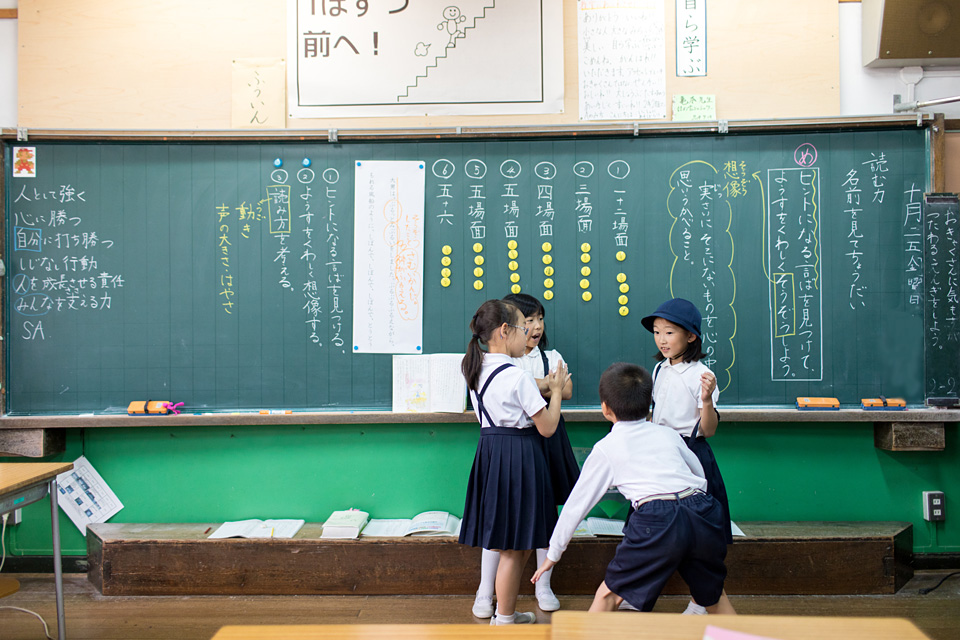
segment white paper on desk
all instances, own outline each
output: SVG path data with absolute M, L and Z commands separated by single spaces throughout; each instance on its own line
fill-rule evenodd
M 82 534 L 86 537 L 86 525 L 105 522 L 123 508 L 123 504 L 85 457 L 82 456 L 74 461 L 74 469 L 58 475 L 58 505 L 78 528 Z
M 403 537 L 406 533 L 407 529 L 411 522 L 411 519 L 371 519 L 363 529 L 361 533 L 361 537 Z
M 733 536 L 745 537 L 745 533 L 731 520 L 731 532 Z

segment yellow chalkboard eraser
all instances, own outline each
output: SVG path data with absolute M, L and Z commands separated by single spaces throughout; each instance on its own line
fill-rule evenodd
M 797 408 L 801 410 L 839 410 L 839 401 L 837 398 L 825 397 L 797 397 L 796 402 Z
M 901 398 L 888 398 L 881 396 L 877 398 L 862 398 L 861 405 L 864 410 L 906 410 L 906 401 Z
M 135 401 L 128 404 L 128 415 L 166 414 L 169 413 L 168 402 L 164 401 Z

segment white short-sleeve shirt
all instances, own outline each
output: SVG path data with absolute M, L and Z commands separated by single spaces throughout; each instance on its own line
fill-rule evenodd
M 518 358 L 513 359 L 517 366 L 531 373 L 535 379 L 540 379 L 546 377 L 546 374 L 556 369 L 559 363 L 564 362 L 561 355 L 555 350 L 550 350 L 543 352 L 546 354 L 549 368 L 547 372 L 543 372 L 543 365 L 540 347 L 534 347 L 530 352 Z
M 498 374 L 484 393 L 483 404 L 493 424 L 489 423 L 480 413 L 476 396 L 476 392 L 472 392 L 474 410 L 482 427 L 497 426 L 511 428 L 527 428 L 533 425 L 532 417 L 548 404 L 542 397 L 532 375 L 518 366 L 512 366 Z M 498 368 L 504 364 L 515 364 L 515 360 L 506 354 L 484 353 L 482 368 L 478 383 L 478 390 L 482 389 L 487 379 Z
M 711 370 L 700 362 L 681 362 L 672 366 L 667 359 L 659 365 L 659 371 L 656 375 L 653 392 L 654 409 L 652 419 L 654 423 L 671 427 L 683 436 L 690 436 L 699 419 L 702 406 L 701 394 L 701 374 Z M 719 388 L 715 388 L 712 394 L 714 406 L 718 406 Z

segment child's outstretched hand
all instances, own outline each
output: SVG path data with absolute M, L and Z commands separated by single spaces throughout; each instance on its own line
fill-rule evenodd
M 571 378 L 571 377 L 564 362 L 560 361 L 554 370 L 549 373 L 546 378 L 547 384 L 553 394 L 561 394 L 564 387 Z
M 712 394 L 716 387 L 716 378 L 713 372 L 708 371 L 701 374 L 701 400 L 705 403 L 712 400 Z
M 547 558 L 546 558 L 543 563 L 536 571 L 533 575 L 531 579 L 531 583 L 536 583 L 544 573 L 554 567 L 557 563 Z

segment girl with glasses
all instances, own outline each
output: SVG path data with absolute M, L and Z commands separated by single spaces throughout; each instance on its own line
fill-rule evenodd
M 547 382 L 549 373 L 566 364 L 557 350 L 548 350 L 549 343 L 544 322 L 545 309 L 536 297 L 522 293 L 506 295 L 503 300 L 517 307 L 524 316 L 526 342 L 523 354 L 514 360 L 517 366 L 533 375 L 541 395 L 547 400 L 551 398 L 552 392 Z M 555 502 L 557 506 L 564 504 L 579 475 L 579 468 L 566 431 L 564 419 L 561 414 L 555 434 L 542 440 Z M 494 614 L 493 597 L 499 557 L 497 552 L 484 548 L 481 565 L 481 577 L 472 611 L 477 618 L 489 618 Z M 552 574 L 551 570 L 546 572 L 536 584 L 535 592 L 540 610 L 548 612 L 557 611 L 561 604 L 551 588 L 550 579 Z M 568 380 L 561 392 L 562 400 L 569 400 L 572 396 L 572 380 Z M 541 565 L 546 557 L 547 548 L 537 548 L 537 566 Z
M 546 547 L 557 519 L 557 512 L 541 437 L 553 436 L 559 422 L 563 390 L 571 378 L 562 362 L 545 377 L 551 398 L 545 400 L 532 376 L 514 364 L 514 359 L 524 354 L 527 338 L 523 329 L 524 317 L 515 306 L 500 300 L 489 300 L 480 307 L 470 323 L 471 337 L 461 367 L 481 428 L 478 446 L 469 479 L 459 542 L 500 552 L 500 559 L 496 574 L 497 613 L 490 621 L 495 625 L 536 622 L 535 614 L 515 612 L 522 570 L 532 550 Z

